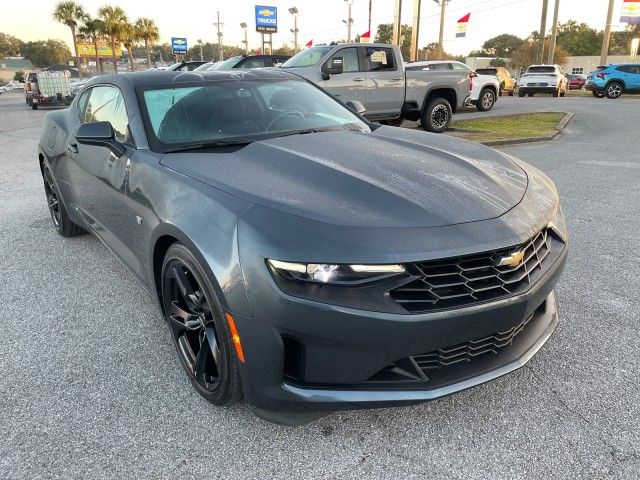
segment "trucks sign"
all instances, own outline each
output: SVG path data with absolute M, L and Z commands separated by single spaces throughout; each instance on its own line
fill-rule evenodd
M 277 7 L 255 5 L 256 30 L 257 32 L 266 33 L 277 33 Z
M 179 55 L 186 54 L 188 50 L 187 43 L 187 39 L 180 37 L 171 37 L 172 53 L 175 55 Z

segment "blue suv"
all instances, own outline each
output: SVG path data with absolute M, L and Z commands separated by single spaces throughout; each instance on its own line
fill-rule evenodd
M 611 65 L 599 67 L 596 71 L 590 73 L 587 78 L 585 89 L 592 91 L 593 95 L 598 98 L 606 97 L 612 99 L 618 99 L 623 93 L 640 92 L 640 64 L 622 64 L 620 65 Z

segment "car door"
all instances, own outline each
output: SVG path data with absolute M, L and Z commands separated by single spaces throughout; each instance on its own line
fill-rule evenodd
M 330 65 L 334 58 L 343 58 L 343 73 L 331 75 L 329 79 L 322 81 L 319 85 L 324 89 L 344 102 L 351 101 L 359 101 L 365 104 L 365 75 L 363 66 L 361 64 L 356 47 L 348 47 L 339 49 L 333 53 L 325 63 Z
M 367 108 L 367 115 L 384 117 L 383 116 L 393 117 L 400 114 L 404 103 L 405 89 L 404 72 L 396 60 L 393 49 L 389 47 L 369 46 L 371 47 L 361 47 L 365 61 L 366 75 L 366 83 L 365 104 Z
M 67 145 L 68 160 L 67 164 L 68 176 L 76 209 L 90 227 L 124 263 L 137 273 L 140 266 L 131 249 L 128 240 L 129 233 L 132 229 L 134 216 L 128 205 L 126 198 L 126 185 L 133 145 L 130 137 L 129 122 L 123 94 L 115 85 L 100 85 L 91 88 L 89 92 L 84 94 L 80 123 L 103 121 L 109 121 L 114 129 L 116 139 L 128 147 L 123 156 L 118 157 L 106 147 L 82 144 L 78 143 L 75 138 L 75 131 L 69 138 Z M 85 100 L 84 95 L 89 95 Z
M 629 65 L 625 67 L 625 75 L 626 73 L 625 81 L 627 88 L 627 90 L 640 91 L 640 65 Z

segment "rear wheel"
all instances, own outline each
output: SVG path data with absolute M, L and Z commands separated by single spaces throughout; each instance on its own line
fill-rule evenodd
M 231 404 L 239 400 L 242 394 L 237 357 L 233 345 L 231 332 L 218 299 L 203 269 L 193 254 L 182 244 L 176 243 L 170 247 L 164 259 L 162 271 L 162 298 L 166 320 L 170 329 L 180 359 L 194 387 L 207 400 L 217 405 Z
M 501 83 L 499 89 L 498 96 L 502 96 L 504 94 L 504 90 L 505 86 L 504 83 Z
M 431 100 L 423 112 L 420 119 L 422 128 L 427 131 L 438 133 L 442 132 L 448 128 L 452 119 L 452 109 L 450 104 L 445 98 L 436 98 Z
M 32 110 L 37 110 L 38 108 L 38 104 L 34 103 L 32 103 L 31 106 Z
M 624 90 L 624 89 L 623 85 L 619 82 L 611 82 L 606 88 L 605 93 L 608 99 L 615 99 L 619 98 L 622 94 Z
M 45 192 L 48 206 L 54 226 L 60 235 L 64 237 L 72 237 L 85 233 L 84 229 L 70 220 L 67 213 L 66 208 L 61 198 L 54 182 L 52 173 L 46 165 L 43 169 L 43 176 Z
M 493 90 L 486 88 L 481 91 L 480 96 L 476 104 L 476 108 L 480 111 L 488 111 L 492 109 L 495 104 L 496 100 L 496 96 Z

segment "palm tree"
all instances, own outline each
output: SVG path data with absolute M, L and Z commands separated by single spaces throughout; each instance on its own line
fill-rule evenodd
M 125 48 L 127 49 L 130 66 L 131 71 L 135 71 L 135 67 L 133 55 L 133 48 L 140 38 L 139 39 L 138 31 L 135 25 L 128 23 L 124 25 L 122 33 L 122 40 Z
M 79 31 L 83 38 L 90 42 L 94 45 L 96 66 L 99 70 L 103 74 L 103 69 L 100 60 L 98 42 L 103 38 L 104 26 L 102 20 L 87 16 L 82 26 L 80 27 Z
M 127 16 L 121 7 L 117 7 L 107 5 L 98 10 L 98 14 L 104 25 L 104 32 L 108 35 L 111 44 L 114 73 L 117 73 L 117 64 L 116 45 L 121 43 L 126 26 L 128 22 Z
M 147 56 L 147 68 L 151 68 L 151 64 L 150 47 L 160 39 L 159 30 L 154 21 L 147 18 L 139 18 L 136 23 L 136 28 L 138 31 L 139 38 L 144 40 L 146 54 Z
M 53 13 L 53 16 L 55 20 L 69 27 L 71 31 L 75 54 L 75 58 L 76 66 L 78 69 L 80 77 L 82 77 L 82 70 L 80 67 L 80 61 L 78 52 L 76 30 L 79 24 L 85 19 L 86 15 L 82 7 L 73 1 L 60 1 L 56 6 Z

